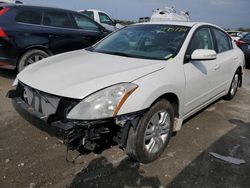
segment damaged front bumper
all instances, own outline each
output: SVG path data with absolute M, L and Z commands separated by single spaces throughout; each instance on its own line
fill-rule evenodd
M 68 99 L 60 97 L 59 103 L 54 113 L 45 115 L 32 107 L 23 97 L 24 90 L 17 85 L 17 89 L 9 91 L 8 97 L 12 99 L 13 106 L 20 115 L 27 120 L 40 129 L 49 133 L 50 135 L 55 136 L 61 139 L 68 145 L 70 149 L 77 149 L 82 146 L 86 149 L 90 150 L 94 150 L 98 146 L 102 145 L 102 143 L 109 143 L 106 141 L 112 141 L 118 144 L 123 147 L 126 147 L 126 144 L 129 130 L 131 127 L 135 129 L 146 110 L 141 111 L 106 119 L 86 121 L 80 120 L 70 120 L 66 119 L 67 113 L 69 110 L 73 99 Z M 41 100 L 43 97 L 41 93 L 41 95 Z

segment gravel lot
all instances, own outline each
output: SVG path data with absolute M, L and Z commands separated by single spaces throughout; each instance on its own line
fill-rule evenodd
M 238 92 L 236 97 L 231 101 L 220 100 L 215 103 L 185 122 L 183 129 L 173 137 L 167 149 L 159 159 L 152 163 L 145 165 L 139 164 L 128 159 L 124 152 L 116 146 L 99 153 L 80 154 L 75 151 L 70 151 L 68 157 L 72 162 L 65 161 L 66 153 L 66 147 L 56 138 L 38 129 L 20 117 L 13 108 L 9 99 L 5 97 L 7 91 L 11 89 L 11 85 L 16 75 L 15 71 L 0 70 L 0 188 L 19 187 L 135 187 L 198 187 L 213 187 L 250 187 L 250 76 L 250 70 L 245 70 L 244 85 Z M 234 165 L 217 159 L 209 155 L 208 152 L 214 152 L 226 156 L 230 156 L 241 159 L 245 159 L 246 163 L 241 165 Z

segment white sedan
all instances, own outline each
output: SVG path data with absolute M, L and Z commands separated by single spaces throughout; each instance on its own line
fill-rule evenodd
M 171 137 L 173 132 L 179 131 L 184 120 L 221 97 L 231 99 L 235 96 L 237 89 L 241 84 L 244 65 L 244 54 L 232 41 L 229 35 L 219 27 L 208 23 L 180 22 L 161 22 L 157 23 L 147 23 L 131 25 L 112 34 L 95 45 L 87 49 L 67 53 L 48 58 L 28 67 L 18 75 L 14 84 L 16 88 L 8 93 L 19 114 L 35 117 L 40 119 L 48 124 L 46 130 L 55 127 L 64 132 L 65 143 L 74 148 L 83 147 L 92 150 L 109 140 L 113 140 L 124 148 L 129 156 L 141 162 L 146 163 L 153 161 L 164 151 Z

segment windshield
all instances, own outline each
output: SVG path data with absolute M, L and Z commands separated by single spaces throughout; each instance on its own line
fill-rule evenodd
M 182 44 L 189 30 L 189 27 L 181 26 L 148 24 L 146 25 L 137 25 L 129 26 L 125 28 L 114 33 L 99 43 L 90 50 L 92 51 L 116 55 L 139 58 L 148 59 L 166 60 L 177 55 Z

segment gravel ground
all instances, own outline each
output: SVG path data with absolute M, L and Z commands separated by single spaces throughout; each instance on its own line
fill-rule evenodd
M 16 75 L 14 71 L 0 70 L 0 188 L 21 187 L 94 187 L 182 187 L 188 188 L 199 187 L 241 187 L 250 188 L 250 142 L 250 70 L 245 70 L 244 84 L 232 101 L 228 101 L 220 100 L 194 116 L 184 123 L 183 129 L 172 138 L 168 147 L 158 160 L 150 164 L 144 165 L 135 162 L 128 159 L 124 152 L 116 146 L 110 148 L 100 153 L 95 153 L 81 154 L 75 151 L 70 151 L 68 157 L 71 162 L 65 161 L 66 153 L 66 147 L 56 138 L 38 129 L 20 117 L 13 108 L 9 99 L 5 97 L 7 91 L 11 89 L 11 85 Z M 209 155 L 209 152 L 214 152 L 226 156 L 230 156 L 245 160 L 246 164 L 234 165 L 217 159 Z

